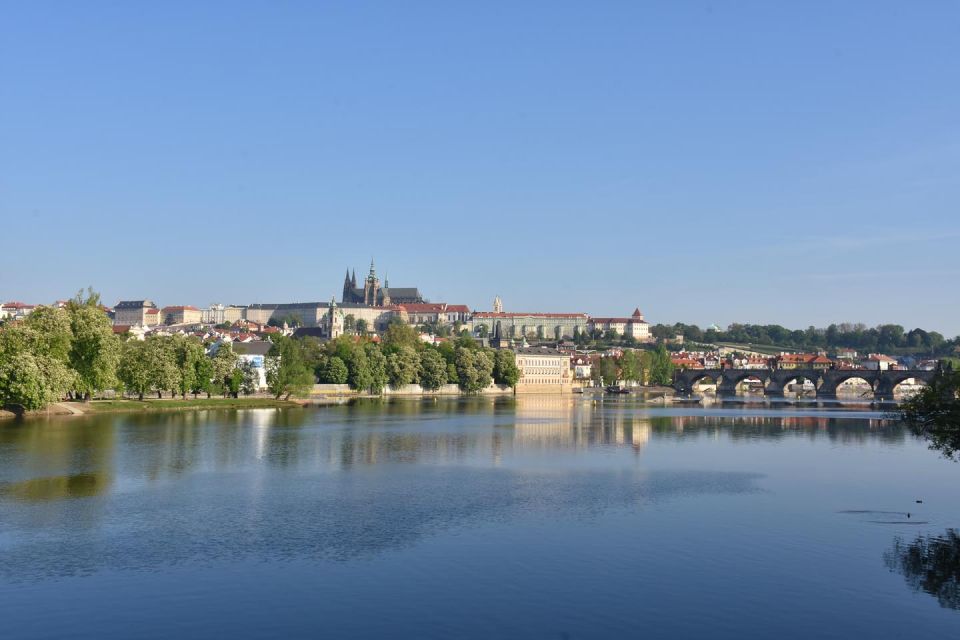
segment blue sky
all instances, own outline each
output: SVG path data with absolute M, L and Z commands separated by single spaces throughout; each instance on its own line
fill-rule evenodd
M 638 305 L 652 322 L 776 322 L 794 328 L 838 322 L 893 322 L 960 334 L 960 286 L 960 3 L 952 1 L 870 2 L 378 2 L 55 2 L 3 3 L 0 18 L 0 298 L 40 302 L 61 298 L 91 283 L 110 302 L 149 296 L 162 305 L 326 300 L 339 293 L 346 266 L 365 272 L 372 255 L 394 286 L 419 286 L 428 297 L 487 310 L 498 293 L 508 310 L 580 311 L 602 315 L 628 313 Z

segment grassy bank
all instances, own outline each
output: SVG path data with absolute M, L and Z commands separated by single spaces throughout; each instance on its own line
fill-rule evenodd
M 301 407 L 303 403 L 295 401 L 276 400 L 272 398 L 256 397 L 258 398 L 207 398 L 126 400 L 96 400 L 84 403 L 78 402 L 62 402 L 53 404 L 45 410 L 27 412 L 24 417 L 48 417 L 87 414 L 131 412 L 151 412 L 218 409 L 288 408 Z M 16 415 L 8 411 L 0 411 L 0 419 L 14 419 Z

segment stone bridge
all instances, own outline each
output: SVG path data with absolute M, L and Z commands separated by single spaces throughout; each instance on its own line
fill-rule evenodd
M 928 383 L 936 375 L 936 371 L 918 370 L 843 370 L 831 369 L 825 370 L 803 369 L 684 369 L 675 372 L 673 388 L 680 394 L 689 394 L 693 392 L 694 385 L 704 379 L 708 379 L 717 384 L 717 395 L 733 395 L 741 382 L 748 379 L 760 379 L 766 396 L 782 397 L 789 383 L 809 381 L 815 385 L 817 398 L 835 398 L 838 386 L 846 380 L 861 379 L 870 385 L 876 399 L 885 400 L 892 399 L 897 385 L 911 378 Z

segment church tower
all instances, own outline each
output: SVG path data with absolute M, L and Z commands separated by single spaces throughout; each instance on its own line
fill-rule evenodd
M 503 313 L 503 307 L 501 299 L 499 296 L 496 296 L 494 300 L 493 307 L 493 313 Z
M 325 324 L 328 335 L 330 339 L 334 339 L 343 334 L 344 328 L 344 316 L 342 310 L 337 307 L 334 296 L 329 306 L 328 313 Z
M 352 302 L 352 298 L 355 284 L 351 284 L 350 274 L 350 270 L 347 269 L 343 286 L 343 290 L 341 300 L 343 303 L 347 303 Z
M 376 275 L 374 261 L 371 259 L 370 271 L 365 281 L 364 288 L 364 304 L 370 306 L 378 306 L 379 289 L 379 281 Z

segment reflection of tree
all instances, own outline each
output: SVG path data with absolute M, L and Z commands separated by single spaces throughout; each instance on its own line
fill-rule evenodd
M 910 587 L 916 591 L 922 590 L 936 597 L 942 607 L 960 609 L 960 537 L 956 529 L 948 529 L 943 536 L 931 536 L 923 535 L 908 543 L 897 537 L 892 548 L 884 554 L 884 561 L 889 568 L 901 573 Z

